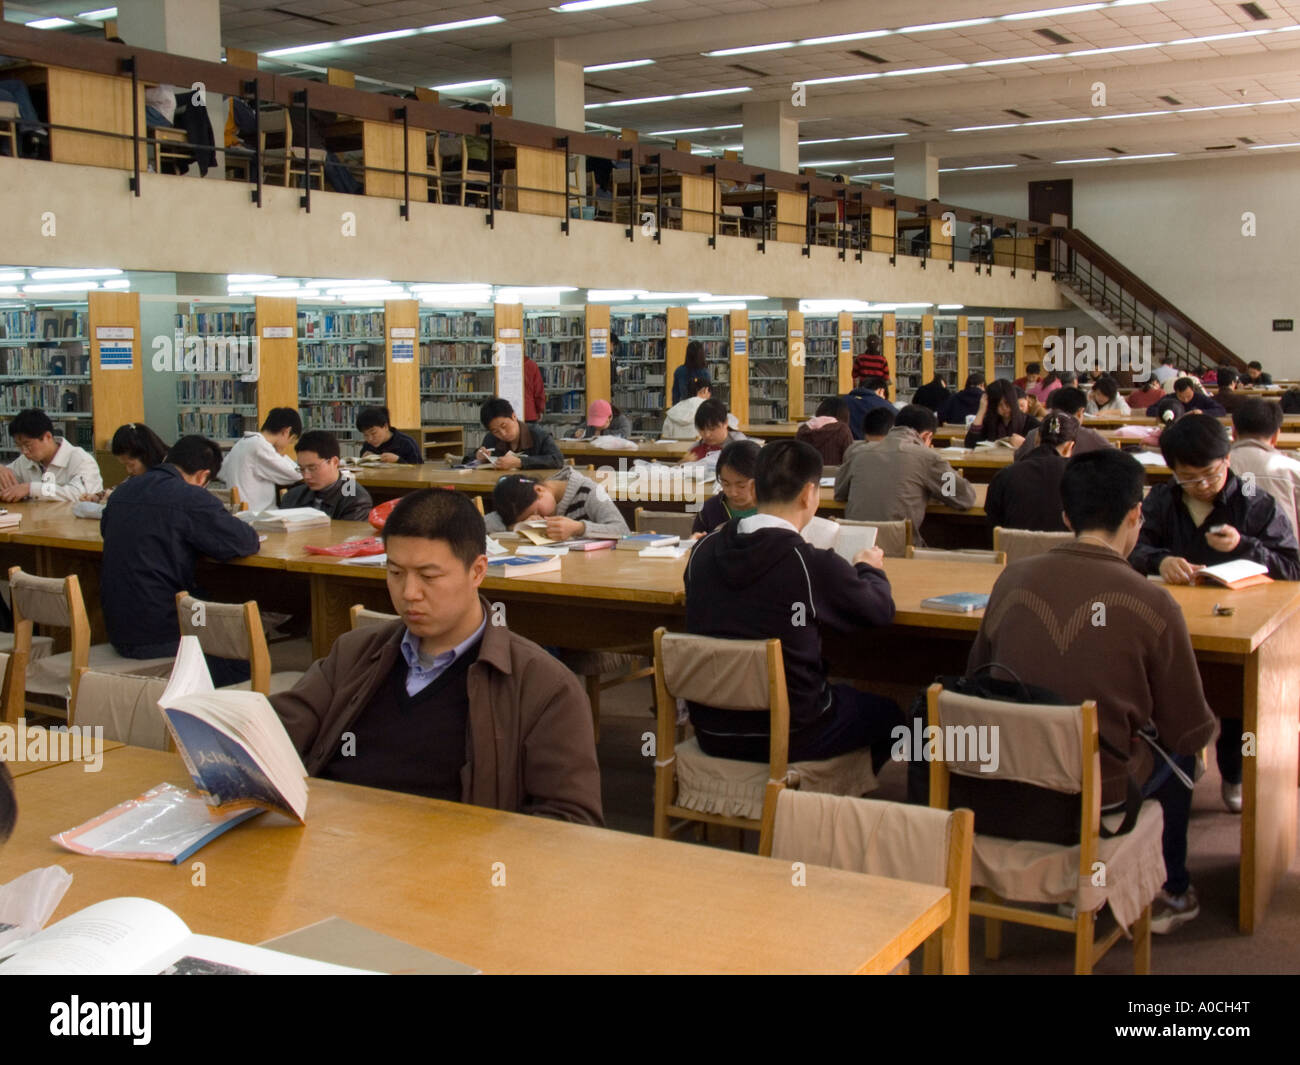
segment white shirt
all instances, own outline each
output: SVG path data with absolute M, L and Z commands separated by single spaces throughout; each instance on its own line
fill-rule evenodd
M 287 457 L 280 455 L 261 432 L 248 432 L 231 448 L 222 465 L 219 478 L 229 487 L 238 488 L 241 498 L 253 512 L 260 512 L 275 506 L 275 489 L 277 485 L 291 485 L 302 479 L 297 465 Z
M 1256 489 L 1267 491 L 1276 500 L 1278 509 L 1287 515 L 1295 528 L 1300 529 L 1300 461 L 1270 446 L 1266 440 L 1247 438 L 1233 444 L 1229 456 L 1230 469 L 1243 481 L 1243 493 L 1253 483 Z
M 1162 385 L 1169 381 L 1177 379 L 1180 375 L 1179 371 L 1173 366 L 1161 364 L 1153 372 L 1154 376 Z
M 70 444 L 66 439 L 59 438 L 59 446 L 54 456 L 46 467 L 25 456 L 21 456 L 8 466 L 20 482 L 32 484 L 29 498 L 33 500 L 78 501 L 82 495 L 99 493 L 103 488 L 102 476 L 95 459 L 83 449 Z
M 800 530 L 787 520 L 774 515 L 761 512 L 741 519 L 738 523 L 737 532 L 743 535 L 752 533 L 766 528 L 785 529 L 799 534 Z

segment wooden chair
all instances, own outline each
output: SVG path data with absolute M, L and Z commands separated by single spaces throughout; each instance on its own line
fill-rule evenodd
M 171 751 L 174 747 L 158 703 L 168 683 L 167 677 L 111 673 L 84 669 L 80 671 L 75 710 L 77 725 L 84 727 L 102 727 L 104 738 L 134 746 Z
M 1004 553 L 1008 564 L 1049 551 L 1056 546 L 1074 541 L 1074 534 L 1069 532 L 1041 532 L 1006 528 L 999 526 L 993 529 L 993 549 Z
M 152 152 L 155 172 L 162 174 L 164 165 L 168 163 L 182 163 L 188 165 L 194 161 L 190 150 L 184 146 L 187 140 L 186 132 L 181 129 L 162 127 L 150 127 L 149 132 L 149 148 Z
M 951 914 L 940 930 L 925 941 L 923 970 L 928 974 L 968 975 L 969 971 L 969 934 L 971 869 L 974 814 L 969 810 L 942 811 L 908 804 L 783 789 L 777 790 L 775 817 L 764 816 L 764 826 L 771 825 L 770 839 L 759 847 L 774 858 L 947 887 L 951 897 Z
M 428 202 L 435 203 L 444 203 L 442 157 L 439 149 L 440 135 L 436 133 L 431 133 L 426 136 L 426 162 L 427 190 Z
M 695 514 L 687 512 L 673 512 L 651 511 L 637 506 L 634 511 L 634 529 L 635 533 L 654 532 L 669 535 L 677 534 L 682 541 L 688 541 L 693 534 Z
M 718 218 L 718 234 L 740 237 L 742 233 L 742 227 L 745 220 L 742 208 L 736 205 L 723 205 L 720 210 Z
M 355 603 L 350 609 L 350 629 L 354 631 L 360 628 L 385 624 L 400 620 L 399 615 L 375 611 Z
M 466 207 L 470 198 L 481 201 L 481 206 L 485 208 L 489 206 L 492 194 L 493 175 L 486 170 L 475 169 L 469 155 L 467 136 L 461 136 L 460 141 L 459 178 L 459 204 Z
M 291 689 L 303 675 L 300 671 L 271 672 L 270 656 L 257 603 L 251 600 L 238 605 L 200 600 L 183 591 L 176 594 L 176 602 L 180 634 L 196 636 L 205 655 L 250 662 L 250 681 L 228 686 L 237 690 L 254 690 L 268 696 Z
M 905 558 L 907 549 L 913 545 L 913 528 L 910 519 L 898 521 L 856 521 L 844 519 L 836 519 L 839 524 L 849 526 L 872 526 L 878 529 L 876 544 L 883 552 L 886 557 Z
M 262 111 L 259 117 L 259 135 L 266 183 L 288 187 L 300 178 L 305 178 L 305 183 L 323 191 L 325 187 L 324 170 L 327 154 L 326 149 L 301 147 L 292 144 L 292 121 L 288 108 L 272 107 Z M 282 134 L 284 142 L 282 147 L 269 149 L 265 147 L 268 134 Z
M 973 728 L 994 729 L 999 744 L 996 767 L 979 766 L 975 752 L 947 750 L 930 764 L 930 806 L 948 809 L 952 774 L 989 780 L 1012 780 L 1080 797 L 1081 843 L 1072 846 L 995 837 L 976 832 L 973 848 L 971 886 L 986 889 L 987 898 L 972 897 L 970 913 L 986 919 L 986 958 L 996 960 L 1000 953 L 1002 920 L 1074 933 L 1076 974 L 1088 974 L 1130 925 L 1134 944 L 1134 973 L 1149 974 L 1151 902 L 1160 892 L 1165 873 L 1161 841 L 1164 819 L 1158 802 L 1146 800 L 1130 833 L 1101 839 L 1101 777 L 1096 703 L 1057 706 L 1010 703 L 961 695 L 932 684 L 927 691 L 928 721 L 945 735 L 974 736 Z M 1100 942 L 1095 941 L 1095 912 L 1108 903 L 1118 925 Z M 1075 917 L 1010 905 L 1007 900 L 1038 905 L 1068 903 L 1075 906 Z
M 472 497 L 474 505 L 475 505 L 480 515 L 485 516 L 485 507 L 482 495 L 477 495 L 477 494 Z
M 19 156 L 18 143 L 18 121 L 20 117 L 20 110 L 17 103 L 6 100 L 0 102 L 0 143 L 8 142 L 9 146 L 8 156 L 15 157 Z
M 101 671 L 159 675 L 169 674 L 174 660 L 172 656 L 149 659 L 123 658 L 109 643 L 92 645 L 90 624 L 78 579 L 74 574 L 62 579 L 35 577 L 14 566 L 9 571 L 14 627 L 14 642 L 9 664 L 10 676 L 3 720 L 13 724 L 29 707 L 35 713 L 66 715 L 72 725 L 80 671 L 88 667 Z M 32 652 L 34 624 L 70 629 L 71 650 L 36 658 Z M 27 695 L 38 696 L 38 701 L 28 701 Z
M 904 557 L 910 559 L 937 561 L 951 561 L 985 563 L 1003 567 L 1006 562 L 1005 552 L 979 549 L 942 550 L 909 545 L 906 549 Z
M 669 839 L 671 817 L 683 823 L 700 822 L 760 832 L 760 849 L 765 838 L 770 846 L 777 793 L 786 786 L 816 791 L 859 795 L 876 787 L 870 748 L 823 761 L 789 763 L 789 706 L 780 640 L 729 640 L 667 632 L 662 626 L 654 632 L 654 670 L 657 714 L 654 813 L 654 836 Z M 677 701 L 681 699 L 723 709 L 767 714 L 770 728 L 769 760 L 767 764 L 712 757 L 703 752 L 695 738 L 677 743 Z

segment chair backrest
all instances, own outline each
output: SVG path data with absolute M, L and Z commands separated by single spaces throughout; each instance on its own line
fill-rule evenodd
M 102 726 L 104 738 L 132 745 L 162 750 L 172 750 L 170 734 L 157 703 L 168 683 L 168 678 L 102 672 L 86 669 L 81 671 L 74 711 L 78 726 Z
M 949 811 L 901 803 L 782 788 L 776 798 L 776 810 L 771 822 L 771 857 L 949 888 L 952 909 L 941 935 L 944 974 L 966 974 L 969 970 L 968 934 L 974 816 L 968 809 Z
M 251 689 L 270 695 L 270 656 L 257 603 L 251 600 L 241 604 L 220 603 L 200 600 L 183 591 L 176 594 L 177 610 L 180 634 L 196 636 L 204 653 L 216 657 L 248 661 L 250 665 Z
M 91 632 L 78 577 L 72 574 L 63 579 L 38 577 L 25 573 L 15 565 L 8 573 L 14 628 L 14 642 L 9 664 L 9 679 L 4 703 L 0 710 L 0 719 L 13 723 L 22 715 L 25 705 L 27 670 L 31 657 L 35 624 L 69 629 L 71 634 L 69 662 L 69 708 L 75 703 L 79 673 L 88 663 L 91 639 Z
M 385 613 L 368 609 L 360 604 L 355 604 L 350 609 L 350 628 L 354 630 L 365 627 L 390 623 L 399 619 L 398 615 Z
M 20 118 L 21 113 L 17 103 L 10 101 L 0 101 L 0 121 Z
M 1005 552 L 973 549 L 948 550 L 909 546 L 904 556 L 908 559 L 935 561 L 951 561 L 983 563 L 1004 566 L 1006 559 Z
M 258 116 L 258 128 L 262 134 L 273 133 L 287 133 L 290 125 L 289 110 L 281 106 L 262 108 Z
M 861 521 L 838 519 L 840 525 L 853 526 L 871 526 L 877 528 L 876 547 L 880 548 L 886 557 L 905 557 L 907 548 L 913 544 L 913 531 L 910 519 L 895 521 Z
M 673 512 L 651 511 L 638 506 L 634 512 L 634 528 L 636 533 L 655 532 L 667 535 L 677 535 L 683 540 L 688 540 L 693 533 L 695 515 L 687 512 Z
M 999 526 L 993 530 L 993 542 L 994 550 L 1004 552 L 1007 564 L 1048 551 L 1061 544 L 1073 541 L 1074 537 L 1071 532 L 1047 532 L 1012 529 Z

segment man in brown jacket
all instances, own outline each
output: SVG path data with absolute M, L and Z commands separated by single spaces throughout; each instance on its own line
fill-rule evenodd
M 1128 774 L 1140 784 L 1143 796 L 1158 799 L 1164 812 L 1163 848 L 1167 880 L 1152 909 L 1152 932 L 1166 933 L 1196 916 L 1200 909 L 1185 866 L 1194 756 L 1214 734 L 1216 720 L 1205 699 L 1183 612 L 1166 590 L 1142 577 L 1127 561 L 1141 530 L 1144 470 L 1132 456 L 1112 448 L 1071 458 L 1060 485 L 1066 522 L 1075 532 L 1075 541 L 1008 566 L 996 583 L 968 661 L 968 672 L 990 663 L 1005 665 L 1027 683 L 1044 687 L 1071 701 L 1097 700 L 1099 732 L 1114 747 L 1129 754 L 1126 762 L 1102 750 L 1102 807 L 1124 803 Z M 1177 772 L 1139 733 L 1151 730 L 1178 768 Z
M 545 650 L 502 625 L 478 590 L 487 570 L 484 519 L 464 494 L 430 488 L 404 496 L 384 527 L 389 595 L 401 619 L 341 635 L 325 658 L 315 662 L 294 688 L 270 699 L 312 776 L 595 825 L 603 824 L 598 770 L 589 702 L 575 676 Z
M 846 501 L 845 518 L 854 521 L 896 521 L 910 518 L 916 543 L 923 543 L 920 532 L 929 501 L 939 501 L 961 511 L 973 506 L 977 498 L 973 486 L 957 473 L 930 444 L 937 424 L 933 411 L 910 403 L 899 411 L 893 428 L 877 443 L 856 443 L 846 451 L 843 463 L 836 474 L 834 498 Z

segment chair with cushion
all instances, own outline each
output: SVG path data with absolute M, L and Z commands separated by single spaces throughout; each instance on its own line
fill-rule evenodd
M 1061 544 L 1072 542 L 1075 536 L 1069 532 L 1045 532 L 1014 529 L 997 526 L 993 531 L 993 549 L 1005 553 L 1007 565 L 1022 559 L 1043 553 Z
M 289 110 L 283 107 L 272 107 L 262 111 L 259 120 L 260 145 L 267 183 L 289 186 L 305 176 L 305 184 L 323 190 L 325 186 L 324 170 L 328 152 L 323 148 L 306 148 L 292 144 L 292 121 Z M 265 144 L 268 134 L 278 134 L 283 140 L 283 146 L 268 149 Z
M 634 529 L 636 533 L 653 532 L 668 535 L 677 535 L 683 541 L 689 540 L 693 534 L 695 514 L 686 512 L 674 512 L 652 511 L 637 506 L 634 512 Z
M 183 591 L 176 594 L 177 612 L 181 636 L 191 635 L 197 637 L 204 654 L 219 658 L 248 661 L 250 666 L 250 681 L 228 686 L 240 690 L 254 690 L 268 696 L 291 689 L 304 674 L 300 671 L 271 672 L 270 655 L 257 602 L 251 600 L 238 605 L 200 600 Z
M 1075 973 L 1086 975 L 1122 935 L 1131 934 L 1134 944 L 1134 972 L 1150 973 L 1151 905 L 1166 877 L 1162 848 L 1163 813 L 1156 800 L 1143 802 L 1130 832 L 1102 839 L 1101 784 L 1096 702 L 1068 706 L 1012 703 L 963 695 L 934 684 L 927 690 L 928 722 L 953 739 L 930 765 L 930 806 L 947 810 L 955 779 L 961 777 L 966 801 L 976 808 L 971 884 L 988 895 L 971 899 L 970 914 L 986 918 L 986 957 L 994 961 L 1000 953 L 1002 920 L 1072 933 L 1075 940 Z M 1080 798 L 1080 843 L 1070 845 L 981 834 L 977 781 L 1013 782 Z M 981 728 L 995 730 L 997 757 L 981 764 L 973 738 Z M 1095 942 L 1095 917 L 1106 904 L 1110 907 L 1117 925 L 1101 942 Z M 1015 906 L 1012 902 L 1039 905 L 1073 905 L 1075 917 Z M 1123 814 L 1106 815 L 1107 830 L 1116 830 Z
M 869 747 L 825 760 L 791 763 L 788 759 L 789 735 L 789 706 L 780 640 L 731 640 L 668 632 L 660 626 L 654 633 L 654 661 L 657 713 L 654 812 L 654 836 L 669 838 L 671 818 L 763 832 L 770 845 L 776 794 L 784 786 L 818 792 L 859 795 L 874 789 L 876 781 Z M 695 737 L 676 743 L 678 699 L 724 709 L 767 714 L 771 738 L 768 764 L 712 757 L 703 752 Z
M 462 206 L 470 205 L 467 201 L 474 200 L 484 208 L 488 208 L 492 192 L 492 175 L 486 168 L 486 161 L 471 160 L 469 152 L 469 138 L 463 135 L 460 139 L 459 179 L 459 201 Z M 485 169 L 478 169 L 481 165 Z
M 369 609 L 359 604 L 354 604 L 350 609 L 350 629 L 355 630 L 361 628 L 386 624 L 399 620 L 399 615 L 386 613 Z
M 124 658 L 108 643 L 92 645 L 90 624 L 78 579 L 74 574 L 62 579 L 34 577 L 15 565 L 9 571 L 15 639 L 10 659 L 11 678 L 2 720 L 15 723 L 29 705 L 33 712 L 67 716 L 71 725 L 80 670 L 88 667 L 99 671 L 159 675 L 169 675 L 174 661 L 172 656 L 149 659 Z M 32 650 L 35 624 L 71 630 L 71 650 L 36 658 Z
M 764 817 L 764 826 L 770 825 L 770 840 L 760 846 L 775 858 L 949 888 L 952 908 L 945 925 L 925 943 L 924 970 L 927 974 L 965 975 L 969 973 L 969 918 L 973 817 L 970 810 L 943 811 L 902 803 L 782 789 L 777 792 L 775 817 Z
M 902 558 L 906 556 L 907 549 L 912 546 L 914 537 L 911 519 L 895 521 L 858 521 L 842 519 L 836 519 L 839 524 L 849 526 L 872 526 L 878 529 L 875 546 L 881 549 L 886 557 Z
M 991 564 L 1001 567 L 1005 565 L 1006 557 L 1003 552 L 978 549 L 968 549 L 948 550 L 911 546 L 907 546 L 904 558 L 918 560 L 971 562 Z
M 75 717 L 79 727 L 102 727 L 104 739 L 130 745 L 168 751 L 174 748 L 158 702 L 168 683 L 168 678 L 81 670 L 75 706 Z
M 18 157 L 18 121 L 20 117 L 20 110 L 17 103 L 7 100 L 0 100 L 0 145 L 6 141 L 9 145 L 8 155 L 12 157 Z

